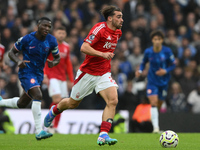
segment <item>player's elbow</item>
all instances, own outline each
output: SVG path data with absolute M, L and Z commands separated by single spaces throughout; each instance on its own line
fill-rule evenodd
M 88 45 L 89 44 L 84 42 L 81 47 L 80 50 L 81 52 L 85 53 L 87 49 Z
M 85 50 L 83 45 L 82 44 L 80 51 L 84 53 L 84 49 Z
M 8 57 L 12 60 L 13 60 L 13 56 L 15 55 L 14 49 L 15 51 L 14 47 L 8 52 Z
M 11 59 L 12 59 L 13 53 L 11 49 L 8 53 L 8 57 Z

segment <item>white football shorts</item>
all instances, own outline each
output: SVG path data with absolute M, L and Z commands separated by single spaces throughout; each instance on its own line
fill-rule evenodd
M 67 86 L 67 82 L 65 81 L 63 81 L 53 78 L 49 80 L 49 96 L 52 97 L 54 95 L 60 94 L 62 98 L 70 96 L 69 95 Z
M 101 76 L 97 76 L 91 75 L 87 73 L 81 72 L 83 71 L 78 70 L 77 73 L 74 83 L 74 85 L 71 92 L 71 97 L 75 100 L 81 100 L 85 97 L 93 92 L 94 89 L 96 93 L 96 94 L 100 91 L 101 91 L 110 87 L 115 86 L 117 89 L 118 87 L 118 86 L 115 81 L 115 80 L 112 79 L 111 74 L 110 72 L 106 73 L 105 74 Z

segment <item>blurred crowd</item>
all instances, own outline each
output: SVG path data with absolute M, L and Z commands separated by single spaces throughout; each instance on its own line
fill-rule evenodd
M 146 77 L 148 70 L 148 65 L 139 79 L 134 78 L 134 73 L 138 68 L 142 60 L 144 50 L 151 45 L 151 40 L 149 36 L 152 30 L 161 29 L 165 34 L 164 45 L 169 46 L 172 50 L 176 58 L 177 65 L 176 69 L 172 72 L 172 78 L 169 85 L 168 97 L 160 111 L 163 112 L 187 112 L 200 113 L 200 19 L 200 0 L 25 0 L 0 0 L 0 22 L 1 44 L 5 46 L 4 65 L 0 71 L 0 94 L 3 98 L 7 98 L 19 96 L 22 90 L 19 83 L 17 73 L 18 67 L 8 58 L 7 53 L 11 48 L 17 39 L 37 29 L 37 20 L 44 16 L 49 17 L 52 21 L 53 26 L 52 33 L 53 29 L 62 25 L 66 27 L 68 35 L 65 41 L 70 44 L 71 55 L 71 59 L 75 73 L 84 59 L 85 55 L 80 52 L 80 47 L 91 28 L 98 22 L 104 21 L 104 17 L 100 14 L 100 10 L 107 5 L 115 5 L 122 9 L 124 22 L 122 29 L 123 33 L 115 51 L 115 56 L 111 63 L 111 69 L 113 77 L 119 86 L 118 92 L 119 94 L 119 100 L 118 109 L 133 111 L 145 98 Z M 77 109 L 103 109 L 105 105 L 104 101 L 94 93 L 85 98 Z M 47 85 L 43 84 L 41 87 L 44 97 L 43 108 L 48 108 L 52 100 L 48 95 Z M 23 55 L 18 56 L 22 58 Z

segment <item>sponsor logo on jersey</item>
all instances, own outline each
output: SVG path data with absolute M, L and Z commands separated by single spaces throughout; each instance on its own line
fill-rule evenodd
M 111 37 L 109 36 L 108 35 L 107 40 L 111 40 Z
M 103 46 L 103 48 L 107 48 L 107 49 L 115 49 L 115 48 L 117 44 L 116 43 L 111 43 L 111 42 L 105 42 L 105 45 Z M 112 46 L 113 46 L 113 47 Z M 112 48 L 111 48 L 112 47 Z
M 35 79 L 33 78 L 29 81 L 33 84 L 35 83 Z
M 35 46 L 30 46 L 29 49 L 31 49 L 35 48 Z

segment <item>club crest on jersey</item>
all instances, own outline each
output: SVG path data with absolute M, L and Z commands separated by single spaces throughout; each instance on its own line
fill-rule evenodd
M 150 90 L 149 88 L 147 91 L 148 94 L 151 94 L 152 92 L 151 88 Z
M 46 51 L 44 52 L 48 52 L 50 48 L 48 47 L 47 46 L 44 50 Z
M 29 81 L 33 84 L 35 83 L 35 79 L 33 78 Z
M 80 97 L 80 93 L 79 92 L 76 94 L 76 98 L 79 98 Z
M 90 40 L 94 40 L 95 36 L 94 34 L 90 35 L 89 38 Z

